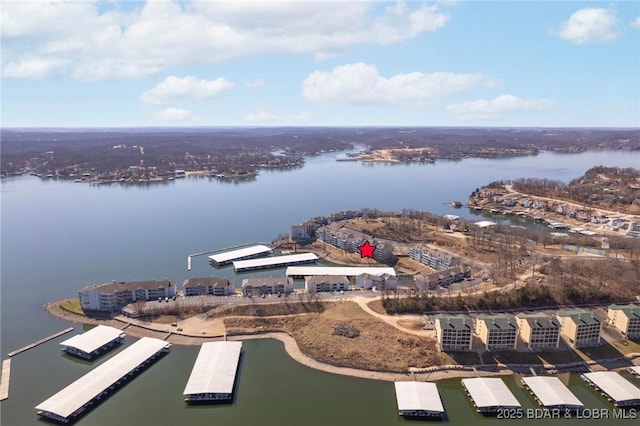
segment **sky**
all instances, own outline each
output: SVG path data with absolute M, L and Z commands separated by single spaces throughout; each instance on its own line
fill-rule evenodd
M 396 2 L 325 0 L 284 2 L 261 0 L 207 1 L 1 1 L 1 127 L 276 126 L 435 126 L 640 127 L 640 1 L 585 2 L 579 1 L 400 1 Z

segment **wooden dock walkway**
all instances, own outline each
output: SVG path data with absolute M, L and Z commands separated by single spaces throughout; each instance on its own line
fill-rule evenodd
M 0 378 L 0 401 L 8 399 L 9 389 L 10 374 L 11 358 L 8 358 L 2 361 L 2 374 Z
M 39 340 L 33 343 L 18 349 L 7 354 L 10 358 L 18 354 L 28 350 L 48 341 L 63 335 L 73 330 L 74 330 L 73 326 L 68 328 Z

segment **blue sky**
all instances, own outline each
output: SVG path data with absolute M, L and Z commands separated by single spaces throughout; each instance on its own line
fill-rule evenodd
M 2 127 L 185 126 L 338 126 L 363 125 L 446 126 L 593 126 L 640 127 L 640 2 L 522 1 L 408 1 L 400 2 L 300 1 L 278 2 L 262 0 L 121 2 L 117 1 L 2 1 L 2 48 L 1 111 Z

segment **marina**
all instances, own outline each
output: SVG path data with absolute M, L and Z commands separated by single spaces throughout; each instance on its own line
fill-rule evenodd
M 521 379 L 523 383 L 531 392 L 540 405 L 546 408 L 557 408 L 573 410 L 578 410 L 584 408 L 583 404 L 562 382 L 559 378 L 547 376 L 536 376 L 534 377 L 525 377 Z
M 64 423 L 68 423 L 75 420 L 102 399 L 170 350 L 171 345 L 163 340 L 147 337 L 143 337 L 129 347 L 94 369 L 35 407 L 37 414 L 43 417 Z
M 399 415 L 407 417 L 418 417 L 441 418 L 445 415 L 445 411 L 436 384 L 431 382 L 402 381 L 404 382 L 394 382 L 397 403 Z
M 290 265 L 295 265 L 315 262 L 319 259 L 318 256 L 312 253 L 302 253 L 297 254 L 269 257 L 249 260 L 235 261 L 233 262 L 234 272 L 240 272 L 264 269 L 278 268 Z
M 208 256 L 211 263 L 217 266 L 224 266 L 232 263 L 235 261 L 245 260 L 268 255 L 272 252 L 271 248 L 265 245 L 254 245 L 242 248 L 223 252 Z
M 294 266 L 286 268 L 285 276 L 295 278 L 293 279 L 303 278 L 307 276 L 341 276 L 354 277 L 363 274 L 368 274 L 378 276 L 387 274 L 391 276 L 396 276 L 396 273 L 393 267 L 326 267 L 304 266 Z
M 521 409 L 521 405 L 509 389 L 501 378 L 485 378 L 476 378 L 462 379 L 462 385 L 472 400 L 478 412 L 485 414 L 492 414 L 501 409 Z
M 615 372 L 605 371 L 587 373 L 583 374 L 582 378 L 598 390 L 617 407 L 621 407 L 640 406 L 640 389 L 627 380 L 619 374 Z
M 12 357 L 33 348 L 48 341 L 56 338 L 70 332 L 74 330 L 73 326 L 65 329 L 46 337 L 35 342 L 20 348 L 7 354 L 10 357 Z
M 113 327 L 103 325 L 99 325 L 86 332 L 72 337 L 60 343 L 62 351 L 70 355 L 89 360 L 95 359 L 123 342 L 125 335 L 121 330 Z
M 211 342 L 203 343 L 201 347 L 187 383 L 183 393 L 185 401 L 192 403 L 199 403 L 229 401 L 233 398 L 234 387 L 242 349 L 242 342 L 224 342 Z

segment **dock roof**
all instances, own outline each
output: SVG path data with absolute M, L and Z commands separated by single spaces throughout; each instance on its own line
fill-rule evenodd
M 547 376 L 537 376 L 533 377 L 524 377 L 522 380 L 530 389 L 545 408 L 558 406 L 567 407 L 574 407 L 578 408 L 584 406 L 580 400 L 565 386 L 559 378 Z
M 387 274 L 395 277 L 396 275 L 394 268 L 390 267 L 337 267 L 294 266 L 286 268 L 285 276 L 321 276 L 328 275 L 357 276 L 363 274 L 367 274 L 379 276 L 385 274 Z
M 280 265 L 286 265 L 291 263 L 304 262 L 312 262 L 318 260 L 318 256 L 312 253 L 300 253 L 296 254 L 277 256 L 249 260 L 235 261 L 233 263 L 234 269 L 237 271 L 248 269 L 270 267 L 276 267 Z
M 227 251 L 208 256 L 213 262 L 217 263 L 221 263 L 230 262 L 237 259 L 249 256 L 255 256 L 263 254 L 265 255 L 271 252 L 271 248 L 267 246 L 263 245 L 255 245 L 251 246 L 233 250 Z
M 635 375 L 640 376 L 640 366 L 633 366 L 628 368 L 629 372 Z
M 399 411 L 410 411 L 417 410 L 438 413 L 444 413 L 444 409 L 436 384 L 429 382 L 404 381 L 400 382 L 394 382 L 396 394 L 397 403 Z
M 482 409 L 502 407 L 513 408 L 520 408 L 521 405 L 506 385 L 502 379 L 498 378 L 484 378 L 474 378 L 462 379 L 462 383 L 470 395 L 478 409 Z
M 201 347 L 189 378 L 183 393 L 185 396 L 194 394 L 213 393 L 232 394 L 242 346 L 242 342 L 211 342 L 203 343 Z
M 99 325 L 79 335 L 76 335 L 60 343 L 61 346 L 66 347 L 72 347 L 86 353 L 90 353 L 98 349 L 123 335 L 123 331 L 113 327 L 103 325 Z
M 52 413 L 62 417 L 68 418 L 110 386 L 167 346 L 169 344 L 162 340 L 148 337 L 144 337 L 92 370 L 51 397 L 38 405 L 35 409 Z
M 640 389 L 627 380 L 616 372 L 603 371 L 597 372 L 585 373 L 583 376 L 611 398 L 616 404 L 621 403 L 637 401 L 640 403 Z

